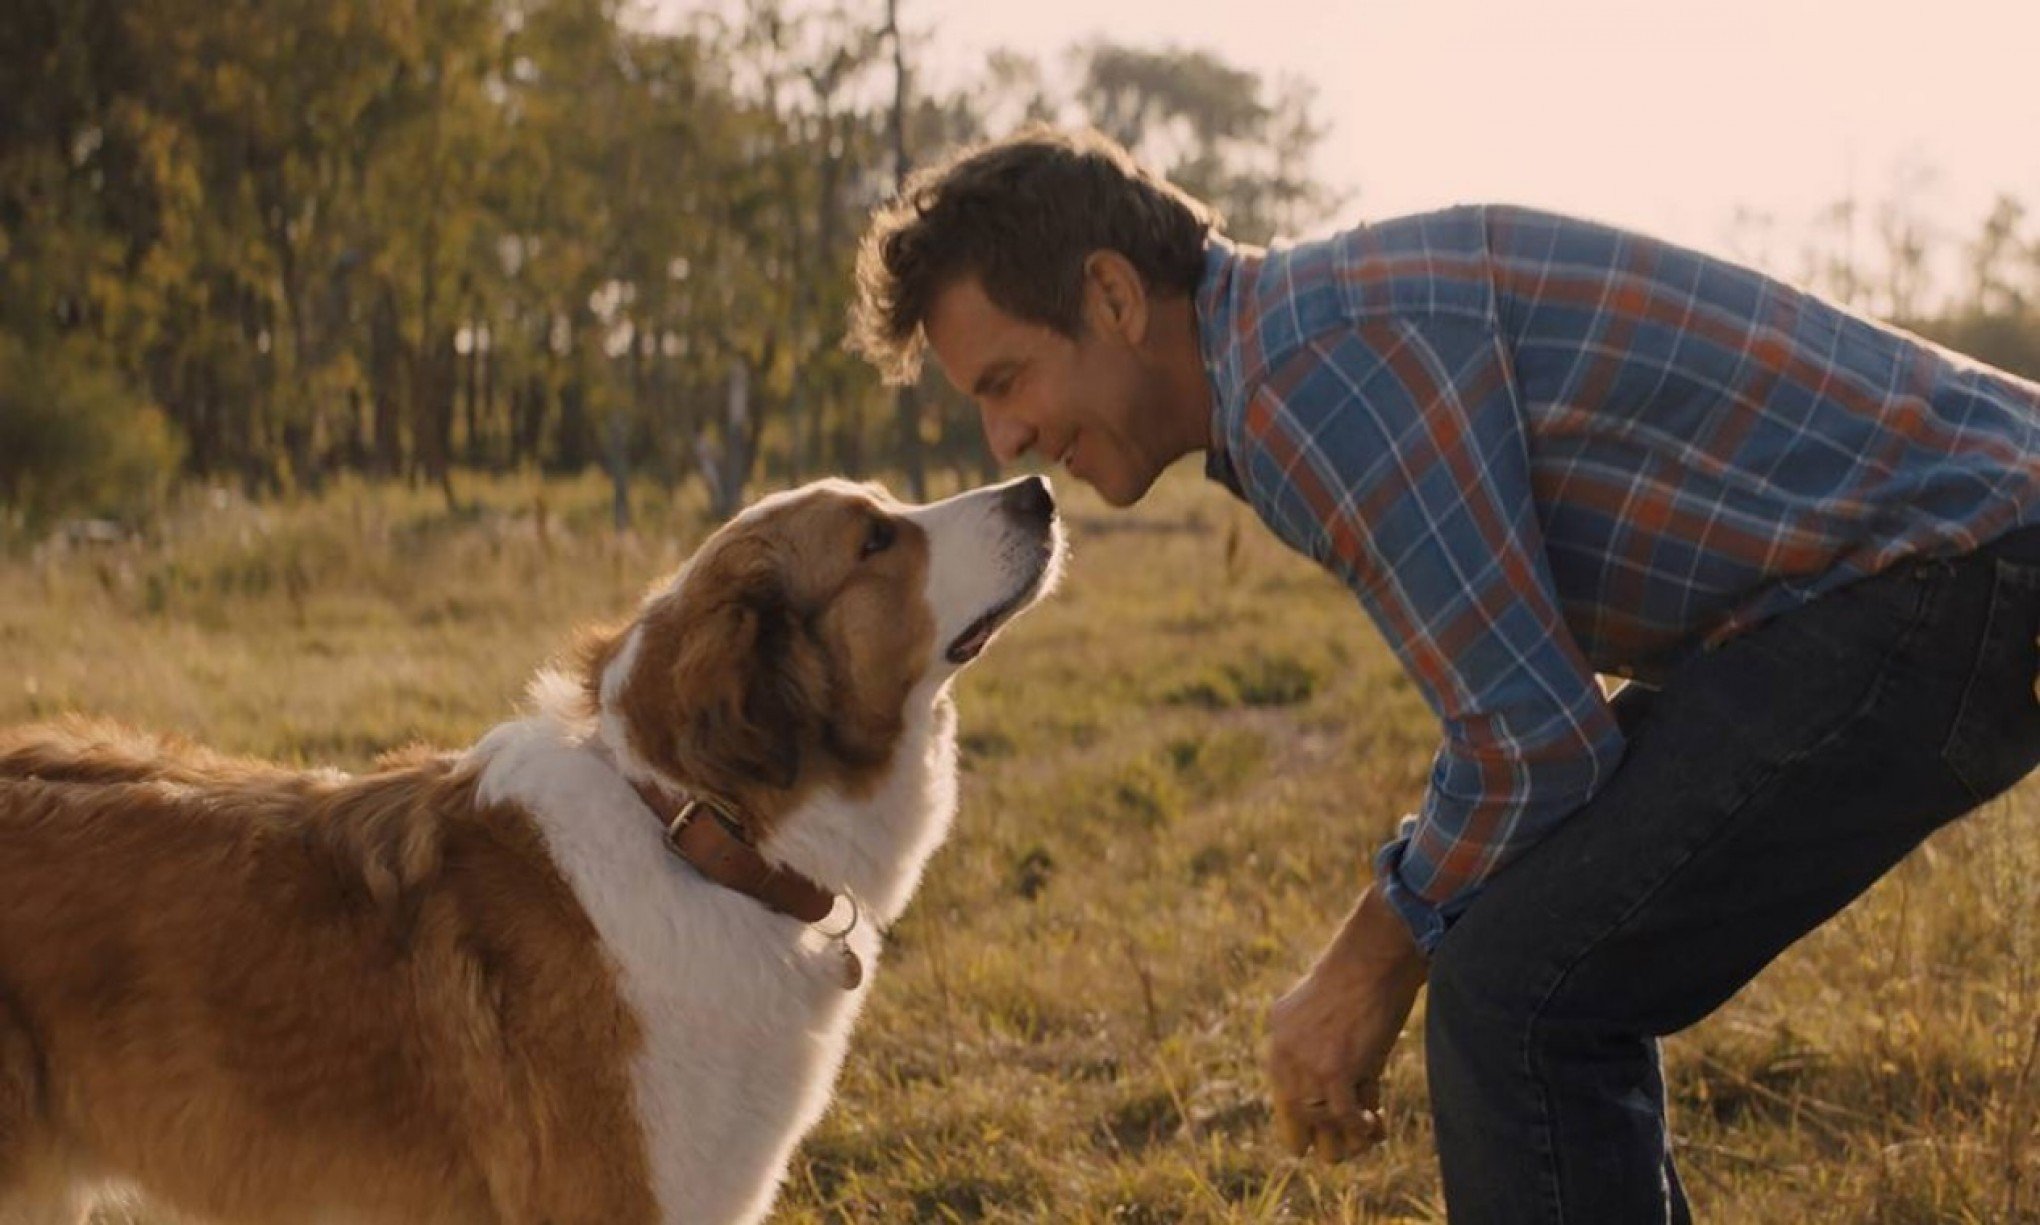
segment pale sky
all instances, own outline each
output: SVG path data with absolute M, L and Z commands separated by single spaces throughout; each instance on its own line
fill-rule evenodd
M 1821 207 L 1851 192 L 1868 204 L 1888 198 L 1908 165 L 1930 167 L 1935 177 L 1915 198 L 1944 234 L 1967 241 L 2001 191 L 2023 198 L 2040 228 L 2040 0 L 1398 0 L 900 0 L 904 23 L 932 35 L 931 82 L 955 87 L 977 71 L 987 50 L 1005 45 L 1046 58 L 1098 35 L 1131 45 L 1205 48 L 1266 75 L 1301 75 L 1320 88 L 1320 115 L 1332 123 L 1319 174 L 1355 191 L 1346 218 L 1374 218 L 1462 201 L 1504 200 L 1545 206 L 1644 229 L 1706 248 L 1728 251 L 1738 206 L 1775 214 L 1780 232 L 1768 262 L 1789 273 L 1802 231 Z

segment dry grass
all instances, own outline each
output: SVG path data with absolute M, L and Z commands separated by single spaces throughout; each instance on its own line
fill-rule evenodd
M 1433 741 L 1427 713 L 1346 594 L 1277 544 L 1217 490 L 1178 473 L 1135 515 L 1072 497 L 1076 563 L 1066 593 L 1020 626 L 962 684 L 966 776 L 961 824 L 901 924 L 830 1115 L 800 1151 L 779 1210 L 782 1221 L 1093 1221 L 1440 1220 L 1415 1033 L 1392 1064 L 1393 1139 L 1379 1155 L 1342 1169 L 1295 1164 L 1272 1147 L 1257 1069 L 1261 1009 L 1303 966 L 1353 895 L 1370 851 L 1419 793 Z M 640 505 L 641 534 L 619 541 L 603 528 L 604 492 L 595 484 L 489 486 L 476 513 L 450 521 L 432 496 L 345 487 L 309 508 L 192 507 L 164 541 L 0 563 L 0 721 L 87 710 L 287 759 L 352 765 L 415 738 L 461 744 L 508 711 L 528 674 L 581 620 L 616 616 L 700 537 L 697 507 Z M 1686 1178 L 1704 1220 L 1910 1222 L 2040 1220 L 2040 836 L 2030 787 L 1939 838 L 1841 918 L 1794 950 L 1722 1014 L 1671 1044 L 1669 1063 Z

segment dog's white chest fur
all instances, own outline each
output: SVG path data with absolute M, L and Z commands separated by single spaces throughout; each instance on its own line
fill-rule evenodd
M 848 992 L 840 985 L 840 952 L 805 925 L 708 881 L 667 851 L 660 827 L 627 782 L 564 722 L 546 713 L 495 728 L 473 751 L 482 762 L 480 801 L 517 803 L 533 815 L 561 872 L 578 897 L 615 964 L 619 988 L 641 1023 L 644 1041 L 633 1071 L 636 1104 L 662 1220 L 673 1223 L 753 1221 L 765 1215 L 795 1144 L 822 1112 L 879 953 L 878 929 L 904 908 L 928 856 L 946 833 L 955 799 L 954 712 L 945 690 L 937 688 L 910 703 L 908 725 L 884 782 L 868 797 L 817 796 L 791 814 L 761 851 L 833 889 L 854 895 L 865 914 L 848 941 L 865 966 L 865 986 Z

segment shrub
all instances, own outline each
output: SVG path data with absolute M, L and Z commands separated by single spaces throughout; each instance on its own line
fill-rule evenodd
M 61 344 L 31 347 L 14 337 L 0 336 L 0 518 L 33 531 L 63 517 L 84 516 L 135 521 L 159 505 L 182 457 L 179 442 L 166 418 L 115 374 L 82 361 L 74 351 Z

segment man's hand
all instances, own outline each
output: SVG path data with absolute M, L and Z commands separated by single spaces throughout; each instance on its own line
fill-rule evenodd
M 1368 1150 L 1386 1135 L 1380 1107 L 1380 1078 L 1427 973 L 1427 962 L 1402 921 L 1371 886 L 1308 974 L 1270 1008 L 1268 1065 L 1277 1131 L 1285 1147 L 1298 1156 L 1313 1152 L 1331 1162 Z

